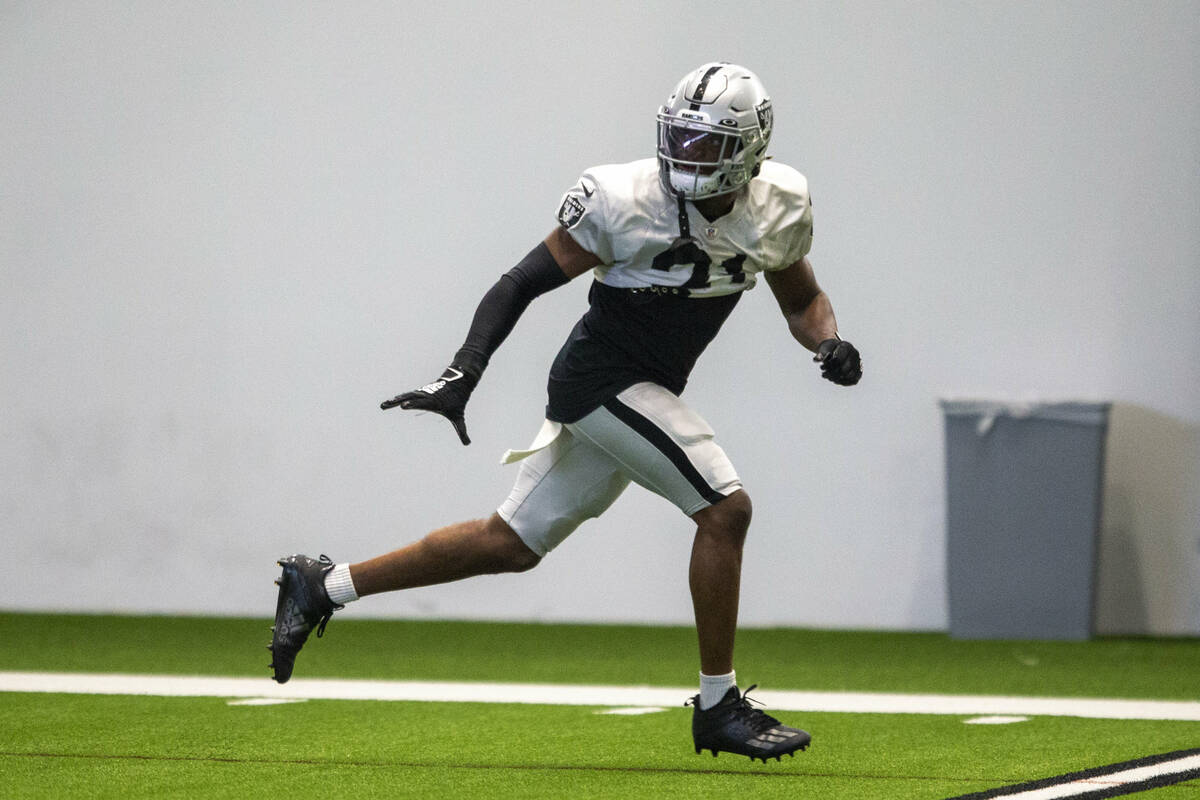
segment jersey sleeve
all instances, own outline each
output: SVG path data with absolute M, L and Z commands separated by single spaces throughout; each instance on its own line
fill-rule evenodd
M 812 246 L 813 226 L 813 214 L 807 179 L 794 168 L 769 160 L 762 165 L 761 184 L 752 184 L 760 189 L 755 208 L 765 222 L 764 235 L 769 242 L 764 249 L 764 270 L 771 271 L 788 268 L 807 255 Z
M 813 231 L 813 219 L 811 203 L 806 196 L 803 211 L 798 221 L 791 226 L 791 241 L 785 259 L 785 267 L 794 264 L 811 251 Z
M 563 195 L 557 214 L 557 221 L 581 247 L 597 256 L 603 264 L 612 264 L 614 259 L 612 235 L 606 194 L 602 186 L 590 172 L 585 172 L 576 184 Z

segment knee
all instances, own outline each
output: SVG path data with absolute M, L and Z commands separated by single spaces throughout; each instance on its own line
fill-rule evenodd
M 748 494 L 745 490 L 739 490 L 716 504 L 716 508 L 722 508 L 727 520 L 728 527 L 739 532 L 742 537 L 746 535 L 752 519 L 752 504 Z
M 507 572 L 525 572 L 537 566 L 542 558 L 529 548 L 510 526 L 497 515 L 493 515 L 487 526 L 494 545 L 495 558 L 498 571 Z
M 512 572 L 525 572 L 530 570 L 537 566 L 541 561 L 541 557 L 528 548 L 524 543 L 517 539 L 517 544 L 513 546 L 507 561 L 507 571 Z
M 744 490 L 739 490 L 698 513 L 693 518 L 700 527 L 720 531 L 740 541 L 744 540 L 752 518 L 752 506 L 748 493 Z

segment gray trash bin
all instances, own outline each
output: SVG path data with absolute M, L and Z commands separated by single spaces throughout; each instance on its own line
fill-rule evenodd
M 960 638 L 1087 639 L 1091 634 L 1105 443 L 1110 403 L 1011 404 L 969 400 L 943 400 L 946 439 L 948 576 L 950 634 Z

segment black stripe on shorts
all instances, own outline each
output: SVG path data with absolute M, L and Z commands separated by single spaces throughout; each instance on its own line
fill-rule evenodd
M 633 409 L 614 397 L 604 403 L 603 407 L 665 455 L 701 497 L 712 505 L 726 497 L 712 488 L 688 458 L 684 450 L 663 430 Z

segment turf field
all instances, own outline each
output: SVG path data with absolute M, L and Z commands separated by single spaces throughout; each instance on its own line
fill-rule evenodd
M 777 712 L 784 722 L 806 728 L 815 736 L 811 750 L 767 765 L 727 754 L 696 756 L 690 747 L 690 710 L 679 704 L 660 712 L 633 715 L 597 713 L 612 709 L 574 705 L 326 700 L 267 705 L 231 704 L 231 697 L 175 697 L 8 692 L 0 695 L 0 797 L 599 797 L 948 798 L 1162 753 L 1200 748 L 1200 722 L 1041 716 L 1007 724 L 969 724 L 954 714 Z M 765 690 L 970 694 L 1182 700 L 1200 700 L 1200 639 L 1105 639 L 1089 642 L 959 642 L 942 635 L 746 629 L 740 633 L 738 667 L 742 685 L 758 681 Z M 311 641 L 298 660 L 296 685 L 305 678 L 546 683 L 686 687 L 695 679 L 694 634 L 685 628 L 364 621 L 338 617 L 321 640 Z M 268 691 L 267 620 L 0 614 L 0 670 L 259 677 Z M 1139 793 L 1145 797 L 1200 798 L 1200 779 Z

